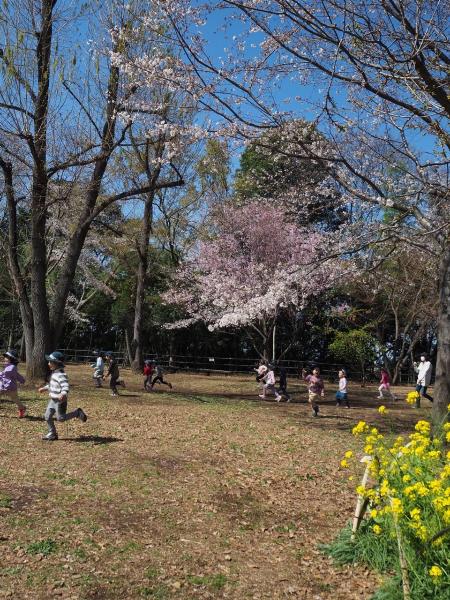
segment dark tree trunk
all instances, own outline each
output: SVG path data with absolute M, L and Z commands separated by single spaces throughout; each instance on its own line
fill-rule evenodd
M 143 327 L 145 287 L 147 275 L 148 263 L 148 249 L 150 236 L 152 225 L 154 192 L 148 194 L 145 203 L 144 212 L 138 247 L 138 253 L 139 263 L 138 267 L 135 306 L 132 348 L 133 355 L 131 365 L 134 372 L 141 372 L 143 365 L 143 344 L 142 333 Z
M 32 249 L 31 268 L 31 304 L 33 312 L 34 329 L 33 348 L 31 355 L 27 357 L 27 374 L 32 378 L 44 378 L 46 374 L 45 353 L 50 350 L 51 338 L 49 314 L 46 287 L 47 258 L 46 253 L 46 221 L 48 180 L 47 173 L 47 127 L 51 48 L 52 40 L 53 0 L 42 0 L 41 9 L 42 18 L 41 31 L 37 33 L 38 42 L 36 48 L 38 89 L 35 101 L 34 122 L 34 138 L 32 142 L 32 153 L 34 157 L 31 202 L 31 245 Z
M 438 425 L 448 418 L 448 410 L 447 406 L 450 402 L 450 246 L 448 242 L 441 258 L 439 281 L 439 301 L 438 324 L 437 330 L 438 334 L 438 347 L 436 367 L 436 379 L 434 391 L 434 398 L 432 416 L 434 424 Z
M 102 142 L 99 157 L 96 161 L 87 193 L 85 203 L 76 228 L 69 241 L 68 248 L 56 289 L 52 310 L 52 340 L 54 345 L 58 345 L 64 326 L 64 313 L 68 296 L 74 279 L 78 261 L 93 219 L 97 215 L 94 211 L 101 188 L 102 181 L 110 158 L 114 148 L 114 140 L 116 125 L 116 109 L 119 81 L 119 71 L 117 67 L 111 67 L 107 95 L 107 105 L 106 116 L 102 134 Z

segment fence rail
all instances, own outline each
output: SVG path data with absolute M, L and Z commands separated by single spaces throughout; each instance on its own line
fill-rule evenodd
M 155 360 L 169 371 L 181 371 L 203 373 L 216 373 L 235 374 L 252 372 L 258 362 L 255 358 L 180 355 L 168 355 L 146 354 L 145 359 Z M 308 368 L 314 365 L 319 367 L 324 378 L 335 380 L 337 376 L 337 372 L 343 367 L 343 363 L 324 363 L 311 361 L 287 360 L 276 361 L 277 366 L 284 367 L 290 376 L 297 376 L 301 368 Z M 90 363 L 95 362 L 94 349 L 77 349 L 63 348 L 59 350 L 64 353 L 67 363 Z M 404 369 L 400 374 L 399 384 L 412 384 L 415 380 L 415 375 L 413 371 Z M 346 366 L 350 379 L 363 380 L 363 374 L 360 369 Z M 366 381 L 378 381 L 379 376 L 377 371 L 374 367 L 365 371 L 364 377 Z M 113 352 L 114 357 L 124 366 L 130 365 L 126 352 Z

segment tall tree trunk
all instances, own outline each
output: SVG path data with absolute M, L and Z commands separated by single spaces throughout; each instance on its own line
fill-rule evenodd
M 38 89 L 35 102 L 34 121 L 34 138 L 32 142 L 32 151 L 34 159 L 32 184 L 31 205 L 31 245 L 32 249 L 31 268 L 31 303 L 33 311 L 34 329 L 33 350 L 31 356 L 27 357 L 27 372 L 32 378 L 45 377 L 46 373 L 45 353 L 50 350 L 51 340 L 50 324 L 46 286 L 47 261 L 46 252 L 46 219 L 48 186 L 47 167 L 47 128 L 51 47 L 52 41 L 52 25 L 54 0 L 42 0 L 41 7 L 42 20 L 41 31 L 37 32 L 38 43 L 36 48 Z
M 18 254 L 18 246 L 19 242 L 18 237 L 17 209 L 13 185 L 13 178 L 12 163 L 4 161 L 0 156 L 0 167 L 3 171 L 5 188 L 5 193 L 7 201 L 8 223 L 8 268 L 14 287 L 16 295 L 19 300 L 19 307 L 21 316 L 27 359 L 32 356 L 34 341 L 34 323 L 33 314 L 26 285 L 21 271 Z M 29 374 L 27 367 L 27 375 Z
M 131 346 L 133 354 L 131 365 L 134 372 L 141 372 L 143 364 L 143 339 L 142 341 L 144 299 L 148 265 L 148 248 L 152 224 L 154 191 L 147 195 L 144 208 L 144 212 L 138 247 L 138 251 L 139 263 L 138 268 L 134 317 L 133 338 Z
M 438 336 L 438 349 L 436 367 L 436 378 L 432 416 L 434 424 L 438 425 L 444 421 L 447 417 L 449 412 L 447 406 L 450 402 L 450 244 L 447 240 L 447 244 L 443 252 L 441 259 L 439 279 L 439 301 L 438 324 L 437 330 Z
M 114 148 L 114 139 L 116 127 L 116 108 L 119 83 L 119 68 L 112 66 L 110 71 L 107 94 L 107 101 L 106 116 L 102 134 L 102 142 L 98 158 L 94 164 L 94 168 L 86 195 L 84 207 L 73 234 L 70 239 L 59 279 L 56 287 L 52 310 L 52 317 L 51 324 L 53 345 L 58 345 L 64 326 L 64 313 L 68 296 L 74 279 L 77 265 L 94 216 L 94 211 L 101 188 L 102 181 L 110 158 Z

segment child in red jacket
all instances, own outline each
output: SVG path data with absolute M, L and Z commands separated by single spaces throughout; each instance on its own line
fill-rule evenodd
M 152 390 L 151 386 L 151 382 L 153 370 L 153 366 L 152 361 L 148 360 L 144 361 L 144 366 L 143 373 L 145 376 L 144 384 L 144 388 L 147 392 Z

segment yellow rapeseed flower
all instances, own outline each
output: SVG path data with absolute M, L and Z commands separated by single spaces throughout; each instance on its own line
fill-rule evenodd
M 365 421 L 360 421 L 357 425 L 353 427 L 352 432 L 352 434 L 356 436 L 360 434 L 367 433 L 369 428 Z
M 349 451 L 345 452 L 345 458 L 349 459 L 353 457 L 353 452 L 351 450 L 347 450 Z
M 384 414 L 388 412 L 385 406 L 383 405 L 382 405 L 378 408 L 378 412 L 381 414 Z
M 406 401 L 410 404 L 414 404 L 419 397 L 420 399 L 420 394 L 416 391 L 412 391 L 407 394 Z
M 340 463 L 341 467 L 346 468 L 348 468 L 348 463 L 346 459 L 342 459 Z
M 373 530 L 376 535 L 380 535 L 382 531 L 381 527 L 380 526 L 376 524 L 377 525 L 374 525 L 372 529 L 373 529 Z
M 416 423 L 415 428 L 416 431 L 422 434 L 427 435 L 430 433 L 431 429 L 431 425 L 428 421 L 422 420 L 421 420 Z
M 403 512 L 403 508 L 401 500 L 398 498 L 392 498 L 391 503 L 391 508 L 393 513 L 397 515 L 401 515 Z
M 442 576 L 442 570 L 439 566 L 435 565 L 434 565 L 430 568 L 429 573 L 432 578 L 438 578 Z

